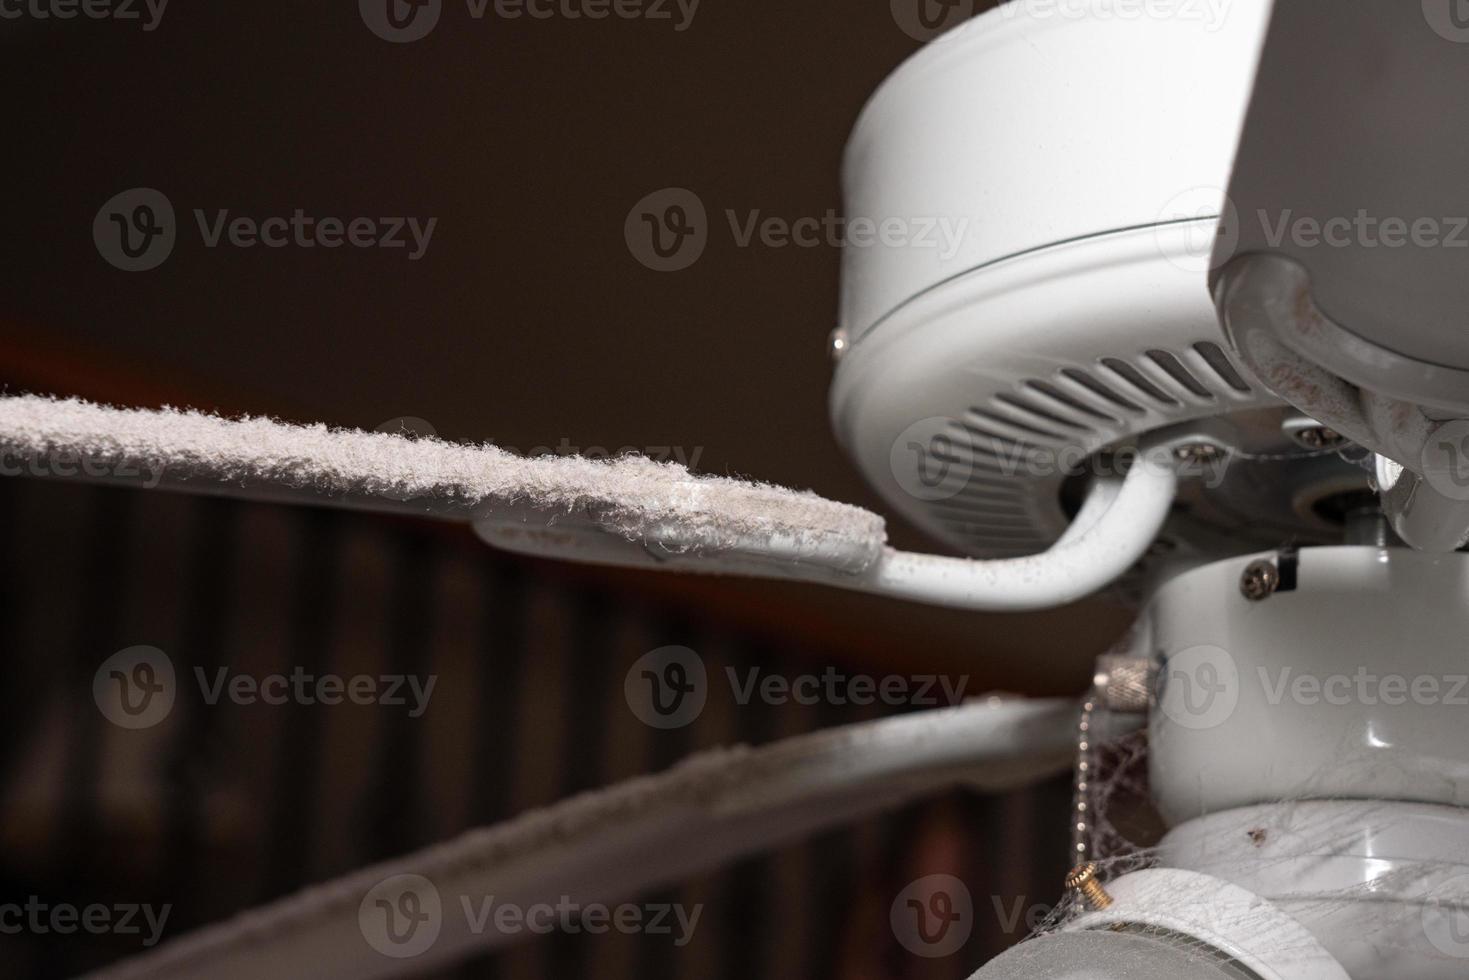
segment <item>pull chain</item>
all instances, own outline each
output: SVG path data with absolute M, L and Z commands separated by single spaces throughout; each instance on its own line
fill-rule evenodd
M 1093 759 L 1091 729 L 1096 704 L 1094 696 L 1088 696 L 1083 703 L 1078 726 L 1077 751 L 1074 775 L 1072 842 L 1072 865 L 1079 866 L 1087 863 L 1090 847 L 1091 813 L 1091 787 Z

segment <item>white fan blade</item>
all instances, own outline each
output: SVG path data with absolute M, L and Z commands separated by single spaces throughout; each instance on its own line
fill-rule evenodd
M 838 587 L 969 609 L 1014 610 L 1047 608 L 1083 598 L 1121 576 L 1144 554 L 1169 513 L 1178 479 L 1167 448 L 1138 456 L 1124 478 L 1097 480 L 1071 531 L 1046 554 L 1017 559 L 980 561 L 901 553 L 886 547 L 885 524 L 878 515 L 805 492 L 745 481 L 693 475 L 679 466 L 640 459 L 524 458 L 491 446 L 471 446 L 251 418 L 232 420 L 191 412 L 118 409 L 78 401 L 19 396 L 0 398 L 0 456 L 30 461 L 41 475 L 56 475 L 63 459 L 72 473 L 98 479 L 116 478 L 120 464 L 161 474 L 159 485 L 273 499 L 408 511 L 473 522 L 484 539 L 500 547 L 579 560 L 820 582 Z
M 1012 788 L 1066 769 L 1074 755 L 1075 705 L 1068 701 L 988 698 L 950 709 L 904 716 L 801 736 L 756 749 L 736 748 L 694 756 L 669 771 L 593 792 L 313 888 L 166 944 L 157 950 L 91 975 L 94 980 L 255 980 L 262 977 L 383 978 L 418 975 L 515 940 L 476 918 L 486 899 L 517 908 L 619 902 L 729 862 L 960 784 L 991 791 Z

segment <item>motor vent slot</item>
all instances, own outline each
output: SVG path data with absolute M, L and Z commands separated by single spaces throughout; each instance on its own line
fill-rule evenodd
M 1240 394 L 1249 394 L 1254 390 L 1245 380 L 1224 350 L 1213 342 L 1200 342 L 1193 345 L 1192 349 L 1213 372 L 1229 389 Z
M 1086 365 L 1071 364 L 1048 376 L 1019 378 L 949 423 L 943 456 L 957 467 L 949 496 L 924 504 L 935 520 L 970 543 L 974 554 L 995 558 L 1043 551 L 1064 528 L 1066 517 L 1060 501 L 1062 483 L 1083 469 L 1091 456 L 1134 435 L 1257 402 L 1263 396 L 1244 380 L 1243 373 L 1217 344 L 1203 341 L 1170 349 L 1155 346 L 1131 355 L 1105 355 Z
M 1168 351 L 1155 349 L 1147 352 L 1147 357 L 1178 384 L 1197 397 L 1203 399 L 1212 399 L 1216 396 L 1204 383 L 1190 372 L 1175 355 Z
M 1127 399 L 1086 371 L 1074 368 L 1066 368 L 1061 371 L 1061 377 L 1070 381 L 1094 395 L 1106 400 L 1112 404 L 1136 415 L 1142 415 L 1146 412 L 1141 406 Z
M 1171 396 L 1152 382 L 1134 365 L 1118 358 L 1103 358 L 1101 363 L 1114 374 L 1129 384 L 1144 397 L 1166 407 L 1177 407 L 1179 400 Z

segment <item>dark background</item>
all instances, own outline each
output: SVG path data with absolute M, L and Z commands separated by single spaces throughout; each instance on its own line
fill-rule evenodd
M 172 0 L 155 31 L 136 21 L 0 19 L 0 88 L 6 100 L 4 236 L 0 236 L 0 374 L 9 390 L 73 394 L 129 405 L 175 404 L 372 429 L 404 415 L 427 420 L 442 437 L 514 446 L 677 447 L 704 472 L 758 477 L 883 510 L 836 445 L 827 423 L 828 333 L 835 321 L 839 252 L 834 248 L 735 247 L 724 210 L 794 219 L 840 209 L 841 147 L 866 97 L 920 43 L 904 31 L 888 0 L 703 1 L 687 31 L 669 21 L 470 18 L 462 0 L 447 0 L 437 29 L 414 44 L 388 44 L 366 29 L 354 0 L 211 2 Z M 1074 694 L 1087 684 L 1091 660 L 1125 625 L 1126 613 L 1102 602 L 1039 616 L 966 615 L 807 588 L 581 569 L 489 556 L 457 529 L 424 529 L 434 554 L 599 598 L 585 620 L 591 639 L 572 643 L 568 671 L 598 656 L 614 613 L 646 608 L 651 641 L 709 635 L 753 651 L 778 647 L 780 663 L 839 663 L 853 669 L 966 672 L 972 689 Z M 29 634 L 8 653 L 15 663 L 62 661 L 79 675 L 120 647 L 166 633 L 197 656 L 285 641 L 301 625 L 251 631 L 247 620 L 187 633 L 185 602 L 145 571 L 129 578 L 101 539 L 108 507 L 143 507 L 133 531 L 214 519 L 187 497 L 127 506 L 136 491 L 28 489 L 46 499 L 43 516 L 25 519 L 42 551 L 71 539 L 78 561 L 43 580 L 18 564 L 29 604 L 48 594 L 76 596 L 70 616 L 90 620 L 91 596 L 118 592 L 82 577 L 100 563 L 133 585 L 134 625 Z M 426 256 L 409 262 L 404 250 L 203 247 L 192 209 L 235 214 L 438 218 Z M 695 190 L 712 215 L 711 244 L 692 269 L 657 274 L 637 262 L 622 239 L 627 211 L 646 194 L 672 185 Z M 113 194 L 140 185 L 163 191 L 179 213 L 179 241 L 168 261 L 150 272 L 123 273 L 102 260 L 92 240 L 92 218 Z M 457 821 L 399 831 L 301 876 L 308 878 L 505 813 L 466 807 Z M 27 881 L 86 881 L 75 853 L 111 818 L 104 805 L 92 825 L 51 839 L 61 857 L 26 866 Z M 575 784 L 660 767 L 678 756 L 669 746 L 503 803 L 505 812 L 552 799 Z M 254 560 L 265 582 L 286 574 L 246 541 L 197 545 L 201 569 Z M 208 905 L 199 920 L 299 884 L 286 875 Z M 556 685 L 523 693 L 559 724 L 578 712 Z M 206 782 L 235 758 L 223 749 L 190 762 Z M 895 521 L 892 537 L 906 547 L 936 547 Z M 778 733 L 734 727 L 717 738 L 762 741 Z M 506 643 L 534 661 L 541 634 Z M 280 837 L 263 818 L 250 839 L 265 847 Z M 63 670 L 49 679 L 64 702 L 76 694 Z M 168 793 L 202 792 L 174 774 Z

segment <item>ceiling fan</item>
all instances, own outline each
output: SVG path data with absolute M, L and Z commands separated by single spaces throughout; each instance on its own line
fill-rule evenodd
M 1079 722 L 1073 703 L 995 698 L 746 750 L 716 753 L 328 883 L 194 934 L 97 975 L 107 977 L 406 976 L 432 969 L 499 941 L 442 913 L 464 893 L 606 902 L 956 782 L 1002 790 L 1079 763 L 1071 913 L 980 970 L 977 978 L 1207 978 L 1211 980 L 1447 980 L 1469 971 L 1469 742 L 1455 710 L 1469 677 L 1460 641 L 1469 624 L 1469 200 L 1456 177 L 1468 171 L 1469 13 L 1458 0 L 1347 4 L 1322 0 L 1014 0 L 943 35 L 894 73 L 860 115 L 844 170 L 848 214 L 888 220 L 972 219 L 954 249 L 878 241 L 846 250 L 831 407 L 836 431 L 862 472 L 894 508 L 968 558 L 910 554 L 887 547 L 881 517 L 812 495 L 636 459 L 523 458 L 488 446 L 25 396 L 0 398 L 0 444 L 20 458 L 82 460 L 107 480 L 125 460 L 161 465 L 165 487 L 423 514 L 469 523 L 492 546 L 571 560 L 784 579 L 977 610 L 1047 609 L 1109 588 L 1144 605 L 1127 647 L 1104 657 Z M 1152 801 L 1170 828 L 1144 868 L 1120 870 L 1089 851 L 1089 741 L 1117 728 L 1148 728 Z M 652 677 L 677 697 L 679 678 Z

